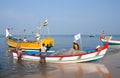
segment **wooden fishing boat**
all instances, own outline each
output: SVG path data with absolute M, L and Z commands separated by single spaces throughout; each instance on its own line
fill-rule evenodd
M 84 62 L 97 60 L 103 58 L 104 54 L 105 55 L 108 48 L 108 43 L 105 44 L 105 45 L 93 50 L 85 50 L 84 53 L 80 53 L 67 55 L 47 55 L 46 58 L 46 62 L 57 63 L 69 63 Z M 24 53 L 21 58 L 23 60 L 38 61 L 40 60 L 40 56 L 39 55 L 35 55 L 27 54 Z M 18 59 L 17 56 L 18 56 L 16 51 L 14 51 L 12 52 L 13 56 L 14 59 Z
M 44 38 L 37 41 L 38 40 L 31 40 L 33 41 L 29 40 L 25 41 L 23 39 L 19 39 L 10 34 L 8 29 L 6 29 L 6 41 L 8 45 L 8 46 L 13 47 L 17 47 L 18 46 L 23 49 L 40 49 L 41 48 L 41 44 L 44 43 L 45 43 L 45 47 L 46 45 L 48 49 L 49 49 L 54 46 L 54 38 L 48 37 L 50 38 Z
M 107 35 L 107 36 L 100 35 L 100 39 L 104 45 L 107 41 L 108 43 L 108 45 L 120 45 L 120 40 L 113 40 L 111 35 Z

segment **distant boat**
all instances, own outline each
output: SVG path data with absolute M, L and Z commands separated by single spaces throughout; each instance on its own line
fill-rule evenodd
M 95 37 L 95 35 L 89 35 L 89 37 Z
M 52 55 L 54 54 L 50 55 L 47 55 L 46 58 L 46 62 L 55 63 L 71 63 L 82 62 L 86 62 L 91 61 L 98 60 L 104 57 L 104 55 L 105 55 L 108 48 L 108 43 L 106 43 L 106 44 L 102 46 L 97 48 L 96 50 L 96 48 L 93 50 L 86 50 L 83 52 L 82 50 L 82 53 L 79 53 L 79 52 L 75 54 L 61 55 Z M 23 60 L 35 61 L 39 61 L 40 60 L 40 56 L 35 54 L 33 55 L 34 54 L 23 53 L 22 57 L 20 58 Z M 13 50 L 12 52 L 13 56 L 14 59 L 18 59 L 17 56 L 18 58 L 17 52 Z
M 112 35 L 105 35 L 107 36 L 100 35 L 100 39 L 104 45 L 107 41 L 108 43 L 108 45 L 120 45 L 120 40 L 114 40 L 112 39 Z

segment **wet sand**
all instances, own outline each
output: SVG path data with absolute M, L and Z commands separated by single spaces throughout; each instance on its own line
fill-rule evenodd
M 27 77 L 32 78 L 111 78 L 110 72 L 108 70 L 103 64 L 93 63 L 74 63 L 70 64 L 57 64 L 51 65 L 57 69 L 53 70 L 50 71 L 49 69 L 53 68 L 51 67 L 49 67 L 49 66 L 45 68 L 42 68 L 45 70 L 42 72 L 37 74 L 33 74 L 22 77 L 25 78 L 29 78 Z
M 29 78 L 27 77 L 32 78 L 119 78 L 120 74 L 119 75 L 120 71 L 120 49 L 115 49 L 106 54 L 104 58 L 98 61 L 94 62 L 81 63 L 77 63 L 61 64 L 49 64 L 43 65 L 43 68 L 41 69 L 45 70 L 40 73 L 36 74 L 32 74 L 24 76 L 23 78 Z

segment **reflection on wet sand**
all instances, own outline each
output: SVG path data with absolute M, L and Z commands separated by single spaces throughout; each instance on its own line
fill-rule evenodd
M 40 68 L 41 72 L 37 74 L 33 74 L 25 76 L 25 78 L 29 77 L 30 78 L 111 78 L 111 76 L 108 70 L 103 64 L 91 63 L 74 63 L 70 64 L 45 64 L 41 65 L 40 63 L 39 70 Z M 54 67 L 54 71 L 53 69 Z
M 68 73 L 72 75 L 69 77 L 74 76 L 74 78 L 78 78 L 83 77 L 84 78 L 85 77 L 86 78 L 88 74 L 88 76 L 89 78 L 94 76 L 91 77 L 91 76 L 90 75 L 94 75 L 94 73 L 96 77 L 96 74 L 98 78 L 100 75 L 101 78 L 105 77 L 106 78 L 111 78 L 110 74 L 106 67 L 102 64 L 88 63 L 79 63 L 75 64 L 66 64 L 58 66 L 60 67 L 60 72 L 62 72 L 61 76 L 62 75 L 63 76 L 67 74 Z

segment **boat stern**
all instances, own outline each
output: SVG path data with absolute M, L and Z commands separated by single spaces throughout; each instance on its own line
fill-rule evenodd
M 54 38 L 44 38 L 43 40 L 42 38 L 42 43 L 45 43 L 45 46 L 49 48 L 54 47 Z

